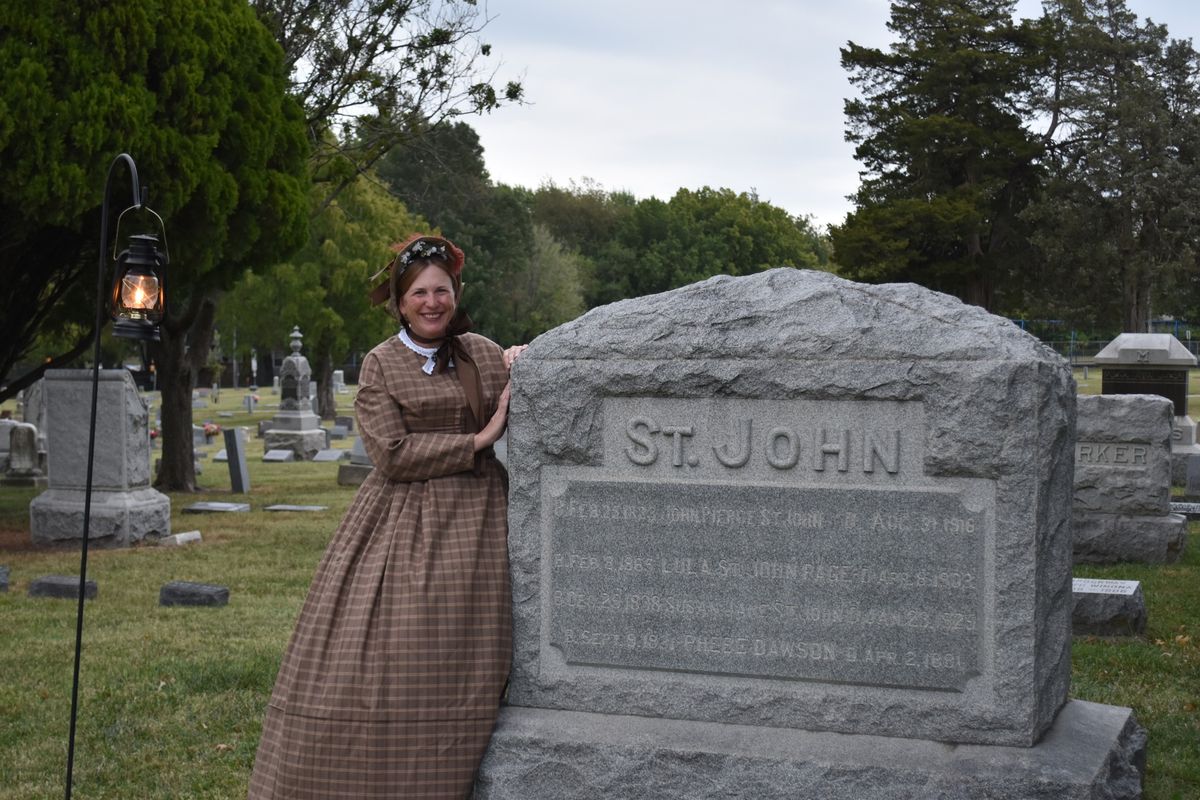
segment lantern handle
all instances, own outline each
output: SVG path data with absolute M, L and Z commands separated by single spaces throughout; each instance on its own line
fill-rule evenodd
M 116 262 L 118 243 L 120 240 L 119 233 L 121 221 L 125 214 L 132 210 L 146 211 L 156 219 L 161 232 L 163 249 L 164 264 L 169 264 L 170 260 L 165 230 L 165 225 L 160 215 L 148 206 L 143 204 L 139 204 L 128 207 L 122 211 L 118 217 L 113 239 L 112 260 Z

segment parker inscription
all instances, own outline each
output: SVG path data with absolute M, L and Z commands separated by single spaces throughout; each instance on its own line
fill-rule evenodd
M 984 527 L 992 524 L 987 506 L 952 488 L 807 487 L 686 482 L 674 483 L 568 479 L 552 481 L 544 505 L 548 526 L 546 610 L 550 645 L 559 649 L 568 664 L 668 670 L 957 691 L 979 670 Z M 879 462 L 900 463 L 882 443 Z

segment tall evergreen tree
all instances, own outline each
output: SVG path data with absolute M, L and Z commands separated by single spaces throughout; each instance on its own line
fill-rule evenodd
M 1029 28 L 1012 23 L 1014 0 L 895 0 L 888 26 L 897 38 L 888 52 L 851 43 L 841 50 L 842 64 L 863 96 L 846 101 L 847 134 L 863 167 L 861 185 L 854 197 L 856 209 L 831 233 L 837 261 L 846 275 L 866 281 L 905 280 L 953 293 L 970 302 L 994 309 L 1007 276 L 1020 270 L 1028 251 L 1020 215 L 1037 185 L 1041 143 L 1023 127 L 1022 102 L 1028 93 L 1033 41 Z

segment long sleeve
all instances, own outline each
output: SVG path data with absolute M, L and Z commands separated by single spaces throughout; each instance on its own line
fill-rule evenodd
M 419 481 L 470 470 L 474 467 L 474 435 L 469 433 L 411 432 L 405 422 L 401 409 L 388 390 L 386 377 L 376 354 L 371 352 L 364 360 L 359 379 L 359 387 L 355 405 L 364 445 L 376 468 L 393 481 Z

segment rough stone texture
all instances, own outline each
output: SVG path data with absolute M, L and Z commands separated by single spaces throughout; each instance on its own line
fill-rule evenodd
M 1077 635 L 1117 636 L 1133 636 L 1144 632 L 1147 620 L 1146 601 L 1139 581 L 1095 580 L 1075 578 L 1073 584 L 1074 608 L 1072 618 L 1073 631 Z
M 1030 747 L 1048 729 L 1065 701 L 1069 682 L 1072 448 L 1074 441 L 1074 385 L 1065 361 L 1014 326 L 955 299 L 911 285 L 865 286 L 817 272 L 783 269 L 742 278 L 717 277 L 676 291 L 600 307 L 536 339 L 515 367 L 508 455 L 511 475 L 510 540 L 514 605 L 514 662 L 508 698 L 513 706 Z M 752 585 L 761 563 L 752 501 L 737 500 L 730 486 L 756 486 L 755 503 L 779 486 L 794 507 L 770 506 L 772 518 L 798 527 L 790 540 L 771 529 L 772 542 L 795 542 L 776 557 L 787 579 L 798 552 L 824 571 L 787 589 L 766 569 L 763 596 L 792 616 L 793 661 L 773 671 L 753 667 L 757 623 L 778 608 L 757 606 Z M 850 608 L 855 579 L 872 583 L 862 599 L 888 646 L 870 654 L 841 646 L 838 635 L 870 640 L 842 610 L 821 605 L 833 593 Z M 671 502 L 671 486 L 690 502 L 707 489 L 720 492 L 740 521 L 717 528 L 726 511 L 715 499 L 690 530 L 687 519 L 668 520 L 668 506 L 638 507 L 637 497 Z M 922 647 L 946 640 L 950 678 L 928 678 L 906 665 L 905 641 L 928 675 L 937 674 Z M 879 515 L 877 535 L 867 536 L 867 520 L 836 522 L 805 511 L 806 498 L 827 510 Z M 585 550 L 598 546 L 588 527 L 626 535 L 609 560 Z M 813 657 L 829 653 L 843 666 L 855 656 L 855 682 L 841 682 Z M 654 571 L 676 598 L 641 596 L 639 570 Z M 754 458 L 739 472 L 737 451 L 746 419 L 752 419 Z M 687 652 L 698 671 L 672 671 L 660 651 Z M 566 574 L 580 589 L 580 596 L 553 593 Z M 597 626 L 567 633 L 568 612 Z M 924 500 L 943 513 L 930 526 L 919 510 Z M 838 549 L 836 524 L 846 524 L 854 539 Z M 715 558 L 702 575 L 709 552 L 727 560 L 723 575 Z M 921 617 L 924 600 L 936 603 L 937 616 Z M 965 569 L 938 572 L 944 558 Z M 633 648 L 623 638 L 625 628 L 637 632 Z M 647 639 L 657 624 L 670 635 Z M 675 576 L 662 576 L 667 555 Z M 592 512 L 606 521 L 589 527 Z
M 228 605 L 229 589 L 224 586 L 211 584 L 182 581 L 173 581 L 163 585 L 160 590 L 159 606 L 208 606 L 215 607 Z
M 1066 705 L 1043 740 L 1033 748 L 975 745 L 948 746 L 933 742 L 871 736 L 811 732 L 727 724 L 517 708 L 503 708 L 474 793 L 474 800 L 669 800 L 810 798 L 817 800 L 1133 800 L 1141 797 L 1141 778 L 1145 765 L 1146 734 L 1127 709 L 1073 700 Z
M 1155 564 L 1174 563 L 1180 559 L 1187 541 L 1187 518 L 1180 514 L 1168 514 L 1160 516 L 1130 516 L 1111 514 L 1076 514 L 1073 521 L 1074 535 L 1074 561 L 1080 564 L 1108 564 L 1122 562 L 1137 562 Z
M 31 582 L 28 591 L 29 597 L 46 597 L 62 599 L 79 599 L 79 576 L 48 575 L 40 577 Z M 97 596 L 98 588 L 95 580 L 86 580 L 84 584 L 84 599 L 93 599 Z
M 149 410 L 127 370 L 100 370 L 99 378 L 92 502 L 90 513 L 89 539 L 99 544 L 127 545 L 147 537 L 162 537 L 170 534 L 170 499 L 150 486 Z M 47 370 L 42 385 L 49 431 L 49 489 L 30 503 L 31 536 L 35 544 L 53 544 L 80 539 L 83 531 L 92 381 L 92 370 Z
M 1134 515 L 1162 515 L 1168 513 L 1170 497 L 1170 441 L 1173 417 L 1171 403 L 1160 395 L 1081 395 L 1077 397 L 1074 500 L 1074 512 L 1095 512 Z

